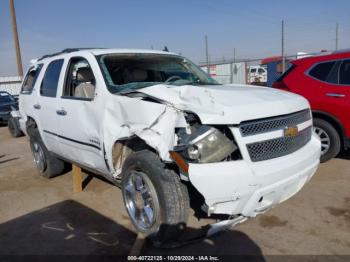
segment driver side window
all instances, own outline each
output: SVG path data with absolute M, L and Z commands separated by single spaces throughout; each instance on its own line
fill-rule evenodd
M 63 98 L 73 98 L 85 100 L 93 100 L 95 95 L 95 78 L 93 74 L 92 70 L 87 60 L 81 57 L 75 57 L 70 60 L 67 73 L 66 78 L 63 94 Z

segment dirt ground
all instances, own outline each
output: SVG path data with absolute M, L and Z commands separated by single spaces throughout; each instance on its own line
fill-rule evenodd
M 119 189 L 97 178 L 92 178 L 86 186 L 83 192 L 74 194 L 72 190 L 72 178 L 70 173 L 49 180 L 39 175 L 34 167 L 27 137 L 11 138 L 6 127 L 0 127 L 0 254 L 95 254 L 128 255 L 134 243 L 136 235 L 122 203 L 122 197 Z M 350 154 L 347 153 L 336 159 L 321 165 L 316 175 L 296 196 L 265 214 L 197 243 L 174 249 L 159 249 L 146 242 L 140 254 L 194 254 L 203 255 L 251 254 L 264 256 L 281 254 L 320 255 L 350 255 Z M 214 221 L 210 219 L 197 219 L 192 212 L 189 221 L 189 228 L 193 231 L 199 230 L 201 226 Z

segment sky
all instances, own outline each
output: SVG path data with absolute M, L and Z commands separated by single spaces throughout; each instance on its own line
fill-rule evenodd
M 205 60 L 205 50 L 204 37 L 207 33 L 210 60 L 229 59 L 233 57 L 233 50 L 236 49 L 236 57 L 246 59 L 262 58 L 281 54 L 281 20 L 285 20 L 285 49 L 288 56 L 300 51 L 309 52 L 317 52 L 321 50 L 333 50 L 335 46 L 335 26 L 339 22 L 339 48 L 350 48 L 350 0 L 344 0 L 263 0 L 215 0 L 129 0 L 125 1 L 115 0 L 14 0 L 24 70 L 28 67 L 30 59 L 36 58 L 45 54 L 57 52 L 65 48 L 80 47 L 97 47 L 163 49 L 165 45 L 171 51 L 180 53 L 197 63 Z M 0 0 L 0 76 L 17 75 L 16 62 L 8 0 Z

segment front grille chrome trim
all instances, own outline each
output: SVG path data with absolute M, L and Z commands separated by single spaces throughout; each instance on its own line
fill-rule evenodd
M 311 139 L 312 133 L 312 127 L 310 126 L 305 129 L 300 131 L 298 135 L 293 137 L 281 137 L 273 139 L 247 144 L 247 149 L 252 162 L 256 162 L 261 161 L 272 159 L 288 155 L 298 150 L 308 143 Z
M 242 137 L 260 134 L 278 130 L 283 129 L 289 126 L 294 126 L 307 121 L 311 119 L 311 113 L 309 109 L 306 109 L 301 111 L 283 116 L 273 117 L 267 119 L 263 119 L 243 122 L 239 126 Z

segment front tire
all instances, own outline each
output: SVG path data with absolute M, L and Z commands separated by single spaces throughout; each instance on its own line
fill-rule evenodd
M 320 160 L 322 164 L 323 163 L 333 158 L 339 154 L 341 147 L 341 140 L 339 135 L 336 129 L 328 122 L 322 119 L 316 118 L 314 120 L 314 130 L 315 132 L 319 137 L 321 141 L 321 156 Z
M 48 150 L 44 144 L 37 129 L 34 129 L 30 134 L 30 145 L 34 159 L 34 162 L 38 170 L 41 175 L 47 178 L 51 178 L 59 175 L 63 173 L 65 169 L 65 162 L 53 156 Z
M 188 216 L 189 206 L 189 201 L 187 189 L 181 182 L 178 175 L 174 171 L 167 169 L 157 156 L 150 151 L 144 150 L 128 156 L 123 165 L 122 188 L 124 203 L 130 218 L 136 229 L 147 236 L 155 245 L 160 246 L 166 242 L 175 241 L 185 229 Z

